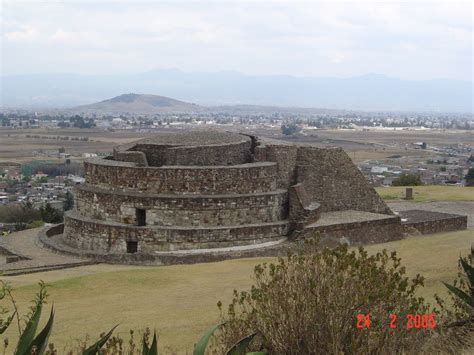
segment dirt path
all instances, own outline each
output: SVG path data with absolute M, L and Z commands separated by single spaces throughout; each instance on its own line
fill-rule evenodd
M 0 272 L 7 274 L 19 269 L 31 270 L 37 268 L 52 268 L 64 266 L 77 266 L 89 263 L 87 260 L 64 255 L 60 255 L 40 247 L 36 244 L 38 232 L 40 231 L 40 228 L 37 228 L 13 233 L 5 237 L 0 237 L 0 246 L 17 255 L 28 258 L 28 260 L 23 260 L 7 264 L 5 263 L 0 264 Z

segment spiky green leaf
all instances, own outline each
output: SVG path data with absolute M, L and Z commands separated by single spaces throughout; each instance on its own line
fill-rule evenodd
M 153 340 L 151 345 L 149 351 L 148 355 L 158 355 L 158 351 L 157 340 L 156 332 L 155 330 Z
M 474 299 L 469 295 L 460 289 L 458 288 L 443 282 L 444 285 L 454 294 L 461 299 L 466 303 L 472 307 L 474 307 Z
M 150 350 L 147 343 L 146 338 L 145 334 L 144 336 L 143 334 L 142 345 L 142 355 L 148 355 L 148 354 Z
M 15 355 L 29 355 L 30 346 L 34 338 L 37 329 L 41 314 L 42 306 L 43 303 L 41 301 L 37 301 L 36 305 L 31 316 L 28 321 L 26 326 L 22 333 L 18 342 L 17 347 L 15 351 Z
M 213 334 L 222 324 L 217 324 L 219 325 L 212 326 L 201 338 L 195 346 L 193 353 L 193 355 L 204 355 L 205 353 L 206 348 L 210 338 Z
M 460 259 L 461 265 L 467 276 L 471 287 L 474 286 L 474 267 L 469 264 L 465 259 L 462 258 Z
M 94 344 L 88 348 L 83 351 L 82 355 L 96 355 L 102 347 L 107 341 L 112 334 L 115 329 L 118 325 L 116 325 L 105 335 Z
M 148 346 L 145 335 L 143 337 L 143 346 L 142 355 L 158 355 L 157 339 L 156 335 L 156 331 L 154 331 L 154 334 L 152 342 L 149 348 Z
M 243 338 L 233 345 L 230 350 L 228 350 L 226 354 L 229 355 L 243 355 L 245 354 L 245 350 L 248 346 L 251 341 L 257 333 L 253 333 Z
M 52 306 L 50 316 L 47 323 L 43 329 L 36 337 L 31 344 L 28 353 L 31 353 L 32 348 L 36 346 L 36 354 L 38 355 L 42 355 L 47 347 L 49 335 L 50 335 L 53 324 L 54 318 L 54 310 Z

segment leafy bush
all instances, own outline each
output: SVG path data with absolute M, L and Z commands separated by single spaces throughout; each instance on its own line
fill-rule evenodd
M 405 174 L 401 174 L 399 178 L 392 183 L 393 186 L 418 186 L 423 185 L 423 184 L 419 175 L 414 174 L 410 174 L 404 173 Z
M 63 213 L 60 211 L 54 208 L 48 203 L 46 203 L 45 206 L 40 207 L 39 212 L 40 210 L 41 217 L 44 222 L 49 223 L 59 223 L 63 221 Z
M 394 252 L 389 255 L 385 250 L 370 257 L 362 247 L 356 252 L 349 252 L 347 246 L 342 245 L 336 248 L 317 251 L 310 247 L 311 252 L 305 252 L 278 259 L 277 263 L 257 265 L 254 271 L 255 284 L 250 291 L 234 291 L 234 297 L 226 312 L 222 310 L 222 303 L 217 304 L 221 310 L 223 326 L 214 345 L 215 353 L 220 353 L 250 333 L 258 333 L 250 345 L 252 350 L 264 350 L 271 354 L 311 354 L 318 348 L 318 353 L 376 353 L 383 349 L 386 353 L 415 352 L 422 349 L 425 340 L 431 336 L 433 329 L 409 329 L 405 326 L 406 314 L 428 314 L 433 312 L 423 299 L 414 295 L 417 288 L 423 285 L 423 278 L 418 275 L 410 281 L 405 275 L 405 268 L 400 266 L 400 260 Z M 357 329 L 358 314 L 370 315 L 371 328 Z M 395 329 L 389 328 L 390 314 L 398 315 Z
M 41 227 L 44 225 L 44 222 L 40 220 L 35 220 L 28 224 L 26 228 L 29 229 Z
M 292 135 L 298 133 L 301 129 L 299 126 L 294 123 L 288 123 L 290 124 L 285 124 L 281 126 L 282 133 L 285 135 Z
M 40 212 L 32 207 L 31 204 L 21 204 L 11 204 L 3 206 L 0 206 L 0 222 L 9 223 L 28 224 L 36 220 L 40 220 L 41 218 Z

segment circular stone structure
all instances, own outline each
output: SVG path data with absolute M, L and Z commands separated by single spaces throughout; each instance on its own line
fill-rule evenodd
M 245 135 L 221 132 L 183 132 L 164 135 L 115 148 L 113 156 L 107 159 L 88 160 L 85 164 L 85 183 L 75 189 L 75 210 L 65 214 L 63 240 L 67 246 L 79 249 L 117 253 L 149 253 L 196 249 L 208 249 L 252 245 L 283 239 L 288 232 L 288 190 L 277 188 L 277 164 L 273 162 L 256 162 L 252 153 L 255 147 L 254 138 Z
M 64 224 L 52 227 L 39 234 L 42 245 L 64 252 L 90 257 L 100 261 L 143 263 L 174 263 L 206 261 L 238 256 L 262 255 L 269 251 L 280 248 L 279 244 L 287 238 L 303 238 L 319 233 L 323 241 L 334 243 L 364 244 L 398 239 L 402 237 L 400 218 L 394 215 L 341 148 L 290 144 L 243 134 L 209 131 L 168 133 L 114 148 L 110 157 L 88 160 L 84 163 L 85 183 L 75 188 L 75 208 L 65 213 Z

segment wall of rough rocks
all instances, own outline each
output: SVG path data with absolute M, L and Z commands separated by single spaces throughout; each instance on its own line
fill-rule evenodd
M 199 166 L 237 165 L 252 162 L 252 142 L 250 138 L 248 140 L 240 142 L 225 144 L 218 144 L 195 146 L 186 146 L 150 144 L 142 143 L 133 145 L 126 150 L 114 151 L 114 160 L 123 161 L 137 162 L 135 156 L 131 155 L 127 155 L 127 153 L 135 152 L 144 154 L 146 160 L 149 166 L 153 166 L 157 167 L 171 165 Z
M 127 192 L 116 192 L 88 186 L 78 186 L 75 190 L 75 205 L 77 212 L 84 216 L 95 219 L 128 224 L 136 224 L 136 208 L 146 209 L 146 223 L 150 225 L 173 226 L 213 226 L 236 225 L 273 222 L 287 218 L 288 201 L 287 192 L 283 190 L 258 194 L 230 195 L 158 195 Z
M 200 166 L 221 165 L 237 165 L 251 162 L 251 140 L 239 143 L 201 146 L 186 146 L 170 148 L 166 152 L 165 165 L 183 165 L 187 166 L 194 165 Z
M 114 150 L 113 155 L 113 160 L 118 161 L 135 163 L 136 166 L 148 166 L 148 162 L 146 156 L 143 152 L 137 151 L 118 151 Z
M 299 236 L 299 238 L 315 237 L 318 233 L 321 238 L 321 244 L 331 246 L 344 242 L 350 245 L 363 245 L 377 243 L 382 243 L 395 240 L 400 240 L 403 236 L 403 230 L 399 217 L 394 216 L 386 219 L 369 220 L 365 221 L 314 227 L 315 228 L 305 228 Z
M 269 161 L 277 163 L 277 173 L 278 171 L 277 184 L 278 187 L 288 189 L 289 186 L 294 184 L 295 178 L 295 169 L 298 147 L 294 145 L 285 145 L 279 144 L 265 143 L 255 147 L 255 161 Z
M 138 252 L 152 253 L 156 251 L 171 251 L 176 250 L 217 248 L 262 243 L 279 239 L 286 235 L 288 226 L 285 221 L 270 223 L 264 223 L 231 227 L 211 227 L 207 228 L 183 227 L 145 227 L 131 226 L 115 223 L 102 221 L 98 222 L 84 217 L 72 212 L 66 212 L 65 217 L 65 225 L 63 235 L 63 242 L 68 246 L 85 250 L 91 250 L 118 253 L 126 253 L 126 241 L 138 241 Z
M 297 151 L 296 170 L 296 176 L 297 182 L 302 183 L 312 200 L 319 202 L 321 205 L 321 211 L 356 210 L 378 213 L 394 214 L 371 186 L 370 186 L 363 175 L 342 148 L 337 147 L 331 148 L 320 148 L 308 146 L 300 146 Z
M 467 216 L 454 216 L 452 217 L 418 222 L 406 223 L 402 223 L 403 228 L 405 233 L 412 234 L 414 229 L 422 234 L 432 234 L 437 233 L 454 231 L 463 230 L 467 229 Z
M 288 192 L 289 198 L 289 213 L 290 227 L 294 230 L 298 231 L 304 228 L 305 226 L 315 222 L 319 219 L 321 211 L 320 204 L 311 200 L 304 187 L 300 182 L 290 187 Z
M 276 187 L 277 168 L 275 163 L 266 162 L 227 166 L 191 167 L 182 166 L 162 167 L 135 167 L 133 163 L 119 162 L 101 159 L 87 162 L 84 165 L 86 183 L 106 188 L 119 190 L 125 189 L 155 193 L 200 194 L 243 193 L 255 193 L 273 191 Z
M 128 149 L 128 151 L 138 151 L 143 153 L 146 157 L 149 166 L 161 166 L 166 164 L 166 153 L 168 149 L 175 147 L 174 145 L 170 145 L 142 144 L 137 144 Z

